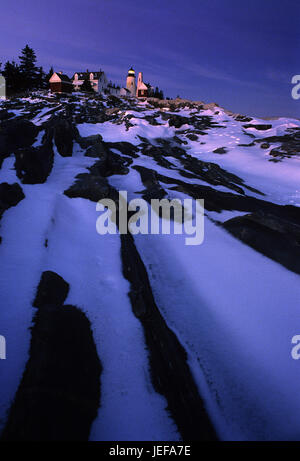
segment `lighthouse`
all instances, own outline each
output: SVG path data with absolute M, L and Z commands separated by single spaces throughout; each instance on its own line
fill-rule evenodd
M 126 83 L 126 87 L 130 92 L 132 96 L 136 96 L 136 83 L 135 72 L 133 68 L 131 67 L 128 72 Z

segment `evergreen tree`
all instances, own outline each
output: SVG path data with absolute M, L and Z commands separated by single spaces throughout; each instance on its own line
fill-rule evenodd
M 49 86 L 49 81 L 51 77 L 54 73 L 54 70 L 52 66 L 51 67 L 49 71 L 45 76 L 45 81 L 47 89 Z
M 22 75 L 22 89 L 25 90 L 29 89 L 29 90 L 37 88 L 40 83 L 40 79 L 41 75 L 40 76 L 39 70 L 36 65 L 36 55 L 33 49 L 27 45 L 22 49 L 20 57 L 19 55 L 20 64 L 19 68 Z
M 43 89 L 47 87 L 46 80 L 46 76 L 45 72 L 44 72 L 42 67 L 38 67 L 36 75 L 35 87 L 38 89 Z
M 7 90 L 8 94 L 13 94 L 17 93 L 21 91 L 22 83 L 22 74 L 21 74 L 19 66 L 13 61 L 12 62 L 8 61 L 7 61 L 4 67 L 3 74 L 6 80 L 6 82 Z
M 153 95 L 154 97 L 160 99 L 164 99 L 164 95 L 162 90 L 161 90 L 157 87 L 156 87 Z
M 154 92 L 154 96 L 155 98 L 159 98 L 159 89 L 160 88 L 156 87 Z
M 94 91 L 91 84 L 90 80 L 87 76 L 84 80 L 84 81 L 80 88 L 81 91 L 88 92 L 90 93 Z

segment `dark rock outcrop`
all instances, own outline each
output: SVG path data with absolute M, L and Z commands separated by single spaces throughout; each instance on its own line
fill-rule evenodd
M 162 146 L 155 146 L 149 143 L 142 143 L 142 154 L 153 157 L 159 165 L 169 169 L 178 169 L 179 173 L 184 177 L 199 179 L 216 186 L 218 185 L 222 185 L 243 195 L 245 194 L 243 188 L 250 190 L 258 194 L 263 195 L 261 192 L 245 184 L 243 180 L 234 174 L 228 172 L 215 163 L 209 162 L 205 162 L 188 154 L 185 149 L 179 146 L 171 140 L 161 139 L 158 138 L 154 140 Z M 183 168 L 175 168 L 164 156 L 173 157 L 179 160 Z
M 95 145 L 100 144 L 103 140 L 102 136 L 99 134 L 95 135 L 93 135 L 85 137 L 78 137 L 78 142 L 80 146 L 80 147 L 85 149 Z
M 59 118 L 54 121 L 53 125 L 54 133 L 54 138 L 55 144 L 60 155 L 65 157 L 72 156 L 73 150 L 73 144 L 74 140 L 78 138 L 79 134 L 77 129 L 69 119 Z
M 135 246 L 132 235 L 121 235 L 121 252 L 123 264 L 123 272 L 125 277 L 130 283 L 130 290 L 129 294 L 134 314 L 140 321 L 144 328 L 146 343 L 149 350 L 150 367 L 154 388 L 165 397 L 168 403 L 168 409 L 185 441 L 194 441 L 198 440 L 205 441 L 215 440 L 217 436 L 208 416 L 203 402 L 199 394 L 192 375 L 187 363 L 187 355 L 174 333 L 169 329 L 156 304 L 153 296 L 146 269 Z
M 300 220 L 296 223 L 289 220 L 285 217 L 284 218 L 267 212 L 259 211 L 257 213 L 249 214 L 241 217 L 237 217 L 224 222 L 223 227 L 236 237 L 245 243 L 261 253 L 286 267 L 287 269 L 300 274 Z
M 100 376 L 102 369 L 94 341 L 89 320 L 81 310 L 74 306 L 67 305 L 61 306 L 66 293 L 57 296 L 49 292 L 57 287 L 57 279 L 61 285 L 63 279 L 56 274 L 43 276 L 39 288 L 40 292 L 45 285 L 48 292 L 47 297 L 38 293 L 40 307 L 35 315 L 28 361 L 19 387 L 9 413 L 7 422 L 1 437 L 3 441 L 88 441 L 91 425 L 97 415 L 100 399 Z M 68 287 L 67 282 L 63 281 L 64 287 Z
M 198 136 L 196 134 L 190 133 L 189 135 L 188 133 L 186 137 L 190 140 L 192 141 L 196 141 L 198 140 Z
M 214 153 L 219 154 L 226 154 L 228 151 L 226 147 L 221 147 L 216 149 L 212 152 Z
M 111 188 L 108 183 L 106 179 L 98 175 L 86 173 L 82 173 L 77 176 L 75 182 L 68 190 L 64 191 L 65 195 L 71 198 L 81 197 L 96 202 L 100 200 L 109 196 L 111 191 Z
M 41 308 L 47 305 L 53 305 L 62 306 L 65 301 L 69 291 L 69 284 L 60 276 L 54 272 L 50 271 L 45 271 L 42 275 L 41 279 L 38 286 L 36 296 L 32 305 L 38 308 Z
M 261 147 L 264 148 L 267 144 L 270 148 L 270 145 L 280 143 L 280 146 L 272 149 L 268 154 L 279 162 L 285 158 L 290 158 L 296 156 L 300 156 L 300 128 L 296 127 L 287 129 L 286 134 L 279 136 L 273 136 L 261 139 L 256 140 L 257 143 L 261 143 Z
M 15 167 L 17 176 L 19 177 L 24 184 L 31 184 L 44 183 L 47 179 L 53 167 L 54 155 L 52 143 L 46 143 L 36 147 L 30 147 L 19 149 L 15 152 Z
M 175 128 L 179 128 L 183 125 L 188 124 L 190 124 L 190 119 L 187 117 L 185 117 L 177 115 L 171 115 L 169 118 L 168 122 L 170 127 L 174 126 Z
M 85 155 L 86 156 L 96 158 L 100 158 L 104 159 L 107 158 L 108 152 L 109 152 L 107 148 L 103 142 L 99 142 L 99 143 L 92 145 L 86 150 Z
M 15 183 L 11 185 L 7 183 L 1 183 L 0 186 L 0 219 L 5 211 L 11 207 L 16 206 L 19 202 L 25 198 L 25 196 L 22 189 L 19 184 Z
M 146 191 L 142 192 L 143 199 L 150 203 L 152 199 L 157 199 L 161 200 L 167 195 L 166 191 L 160 185 L 156 171 L 137 165 L 132 168 L 139 172 L 144 186 L 146 187 Z
M 272 128 L 272 125 L 270 124 L 246 124 L 248 125 L 243 125 L 243 128 L 247 129 L 249 128 L 253 128 L 260 131 L 264 131 L 268 130 Z
M 129 170 L 129 165 L 131 165 L 133 161 L 131 157 L 123 157 L 115 153 L 109 152 L 104 159 L 102 158 L 91 167 L 89 169 L 94 175 L 98 175 L 106 177 L 117 174 L 118 175 L 123 175 L 128 174 Z
M 34 125 L 34 124 L 27 120 L 17 120 L 13 119 L 2 122 L 0 126 L 0 167 L 1 167 L 3 159 L 16 151 L 17 149 L 31 146 L 34 142 L 39 131 L 39 128 Z
M 137 152 L 139 151 L 138 147 L 128 142 L 123 141 L 125 142 L 107 142 L 105 143 L 108 149 L 115 149 L 119 151 L 124 155 L 130 156 L 134 158 L 138 158 Z

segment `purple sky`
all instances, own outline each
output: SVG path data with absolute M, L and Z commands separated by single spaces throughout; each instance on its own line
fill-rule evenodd
M 300 116 L 300 101 L 294 101 L 291 97 L 291 77 L 300 73 L 300 0 L 253 0 L 246 2 L 239 0 L 53 0 L 1 0 L 0 11 L 0 61 L 17 58 L 21 49 L 27 43 L 35 49 L 39 62 L 47 71 L 51 65 L 57 70 L 62 70 L 70 75 L 75 71 L 104 69 L 109 79 L 124 86 L 127 70 L 131 65 L 138 71 L 143 71 L 145 81 L 161 87 L 167 96 L 174 97 L 179 96 L 207 102 L 215 101 L 229 109 L 242 113 L 261 116 L 274 115 Z

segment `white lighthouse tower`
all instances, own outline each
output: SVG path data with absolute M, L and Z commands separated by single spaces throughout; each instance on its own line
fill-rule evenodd
M 130 68 L 128 72 L 126 83 L 126 87 L 130 92 L 132 96 L 136 96 L 136 83 L 135 72 L 133 68 Z

